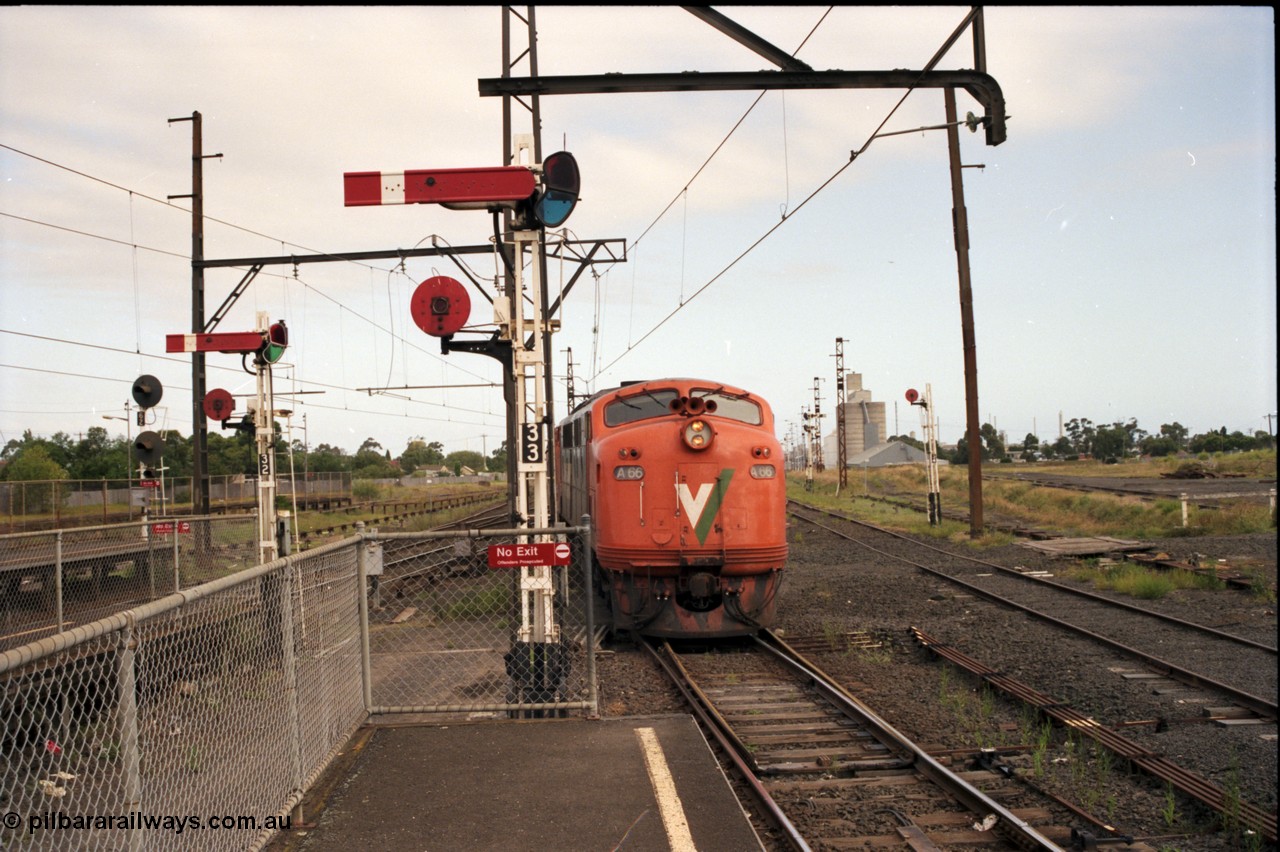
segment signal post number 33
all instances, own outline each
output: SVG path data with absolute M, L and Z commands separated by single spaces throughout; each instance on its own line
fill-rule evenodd
M 540 422 L 521 424 L 521 454 L 520 458 L 522 471 L 544 470 L 546 461 L 544 424 Z

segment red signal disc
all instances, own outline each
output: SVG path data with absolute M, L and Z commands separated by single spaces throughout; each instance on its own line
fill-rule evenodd
M 214 389 L 207 392 L 202 403 L 202 408 L 207 417 L 212 420 L 221 421 L 229 418 L 234 410 L 234 403 L 231 394 L 223 389 Z
M 412 296 L 410 305 L 411 315 L 416 325 L 430 336 L 442 337 L 454 334 L 465 325 L 469 317 L 470 305 L 469 297 L 463 285 L 455 279 L 445 276 L 435 276 L 421 283 Z

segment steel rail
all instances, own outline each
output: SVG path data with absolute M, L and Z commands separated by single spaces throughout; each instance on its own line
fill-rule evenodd
M 727 738 L 727 725 L 699 690 L 696 696 L 691 690 L 693 685 L 688 673 L 680 663 L 668 642 L 662 642 L 663 654 L 659 653 L 650 642 L 645 641 L 640 643 L 680 691 L 705 728 L 710 731 L 725 753 L 734 764 L 756 799 L 768 816 L 783 833 L 791 847 L 799 852 L 812 852 L 804 838 L 769 793 L 752 767 L 747 764 L 743 757 L 745 750 L 740 751 L 741 742 L 736 745 Z
M 771 654 L 793 671 L 809 679 L 811 685 L 845 712 L 869 728 L 877 739 L 889 748 L 907 752 L 911 755 L 915 769 L 978 816 L 996 815 L 998 825 L 1005 835 L 1024 849 L 1062 850 L 1059 846 L 986 794 L 952 772 L 827 676 L 815 665 L 788 645 L 775 634 L 766 629 L 754 637 L 756 644 Z
M 1215 690 L 1229 697 L 1236 703 L 1267 719 L 1277 719 L 1277 703 L 1254 695 L 1129 646 L 1115 640 L 1004 597 L 979 586 L 917 562 L 880 551 L 839 531 L 811 519 L 796 515 L 803 520 L 839 536 L 959 586 L 976 595 L 992 602 L 1015 609 L 1052 625 L 1084 637 L 1140 661 L 1172 679 L 1200 689 Z
M 1261 832 L 1266 839 L 1275 842 L 1277 835 L 1277 816 L 1229 795 L 1215 783 L 1156 754 L 1080 712 L 1012 678 L 997 671 L 953 648 L 942 644 L 916 627 L 911 627 L 913 635 L 920 644 L 942 658 L 974 674 L 1064 725 L 1089 737 L 1147 773 L 1166 782 L 1223 814 L 1239 818 L 1245 825 Z
M 1082 589 L 1078 589 L 1042 578 L 1022 573 L 1004 566 L 962 554 L 957 554 L 874 524 L 792 500 L 795 505 L 883 533 L 933 551 L 998 571 L 1004 574 L 1040 584 L 1059 591 L 1153 618 L 1160 621 L 1200 632 L 1228 641 L 1257 649 L 1275 655 L 1280 653 L 1276 647 L 1187 620 L 1157 612 Z

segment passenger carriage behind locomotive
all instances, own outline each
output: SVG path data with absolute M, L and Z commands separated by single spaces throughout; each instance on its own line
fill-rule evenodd
M 769 405 L 755 394 L 714 382 L 692 379 L 664 379 L 631 384 L 600 393 L 581 404 L 557 426 L 555 444 L 559 513 L 566 522 L 577 523 L 583 514 L 591 515 L 598 575 L 607 588 L 614 628 L 667 638 L 720 637 L 747 634 L 772 623 L 787 552 L 783 458 Z

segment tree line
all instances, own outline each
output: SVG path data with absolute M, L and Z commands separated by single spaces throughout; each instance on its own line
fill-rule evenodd
M 1250 435 L 1222 428 L 1194 435 L 1178 421 L 1161 425 L 1155 434 L 1140 428 L 1136 419 L 1104 425 L 1080 417 L 1063 424 L 1063 435 L 1050 443 L 1029 432 L 1020 443 L 1012 443 L 989 422 L 980 428 L 982 459 L 996 461 L 1012 461 L 1015 453 L 1027 460 L 1091 457 L 1108 462 L 1139 455 L 1156 457 L 1187 453 L 1195 454 L 1275 448 L 1274 437 L 1261 429 Z M 46 439 L 26 430 L 20 439 L 10 439 L 0 452 L 0 480 L 19 481 L 56 480 L 120 480 L 137 477 L 138 466 L 127 437 L 110 437 L 106 428 L 95 426 L 75 438 L 61 431 Z M 371 436 L 353 453 L 324 442 L 312 449 L 295 440 L 291 446 L 278 436 L 275 447 L 280 466 L 292 448 L 294 472 L 349 472 L 353 478 L 393 478 L 424 470 L 434 473 L 444 468 L 457 476 L 465 468 L 475 472 L 505 472 L 507 461 L 506 442 L 487 457 L 475 451 L 444 452 L 442 443 L 415 436 L 396 457 Z M 213 476 L 257 474 L 256 451 L 253 434 L 239 430 L 228 436 L 213 431 L 208 434 L 208 473 Z M 192 441 L 174 430 L 165 433 L 164 465 L 167 478 L 192 475 Z M 953 452 L 941 454 L 955 464 L 967 464 L 969 457 L 967 437 L 960 438 Z M 921 441 L 905 436 L 891 438 L 923 448 Z
M 1115 422 L 1109 425 L 1095 424 L 1087 418 L 1074 418 L 1062 425 L 1064 434 L 1052 442 L 1044 441 L 1029 432 L 1020 444 L 1008 443 L 1006 436 L 988 422 L 980 427 L 981 451 L 983 460 L 1012 461 L 1014 453 L 1019 453 L 1024 460 L 1092 458 L 1108 462 L 1139 456 L 1161 457 L 1186 453 L 1192 454 L 1240 451 L 1275 448 L 1275 438 L 1267 432 L 1258 429 L 1252 436 L 1237 430 L 1229 433 L 1225 427 L 1194 435 L 1178 421 L 1161 425 L 1158 432 L 1152 433 L 1141 428 L 1136 419 Z M 968 464 L 969 452 L 967 437 L 961 437 L 949 460 L 957 464 Z
M 18 439 L 10 439 L 0 452 L 0 480 L 19 481 L 54 480 L 121 480 L 138 477 L 139 468 L 128 437 L 111 437 L 106 428 L 95 426 L 75 438 L 61 431 L 48 438 L 35 436 L 29 429 Z M 353 454 L 324 442 L 312 449 L 295 440 L 291 446 L 279 437 L 276 441 L 277 464 L 284 469 L 291 448 L 294 472 L 349 472 L 353 478 L 393 478 L 424 470 L 435 473 L 444 468 L 457 476 L 464 468 L 474 472 L 506 471 L 506 443 L 486 457 L 475 451 L 457 451 L 445 454 L 442 443 L 419 436 L 410 439 L 402 452 L 395 457 L 374 438 L 367 438 Z M 210 476 L 257 475 L 257 455 L 253 434 L 240 430 L 228 436 L 210 431 L 207 444 L 207 466 Z M 163 462 L 167 478 L 192 476 L 193 464 L 192 439 L 173 430 L 164 433 L 165 447 Z

